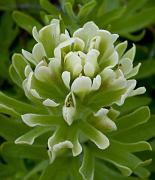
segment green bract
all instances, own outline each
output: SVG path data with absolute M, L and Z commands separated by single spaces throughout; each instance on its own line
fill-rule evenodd
M 17 118 L 21 118 L 24 123 L 32 128 L 25 134 L 16 139 L 15 144 L 22 144 L 24 143 L 32 145 L 36 138 L 44 134 L 51 134 L 48 138 L 48 152 L 51 162 L 55 161 L 56 156 L 67 156 L 65 157 L 80 156 L 84 153 L 83 162 L 79 171 L 84 179 L 93 179 L 94 173 L 94 157 L 100 158 L 113 164 L 125 175 L 129 175 L 133 172 L 138 176 L 144 168 L 138 166 L 144 164 L 141 160 L 132 153 L 134 152 L 151 149 L 150 145 L 144 141 L 140 141 L 132 143 L 119 141 L 119 134 L 122 133 L 147 121 L 149 117 L 149 111 L 147 107 L 141 108 L 131 114 L 118 119 L 119 112 L 114 109 L 113 105 L 123 106 L 125 99 L 145 92 L 145 87 L 136 88 L 136 80 L 131 78 L 138 73 L 140 64 L 133 68 L 133 62 L 135 54 L 135 46 L 126 51 L 127 45 L 127 41 L 115 45 L 118 35 L 100 29 L 92 22 L 88 22 L 81 28 L 74 32 L 72 37 L 67 30 L 61 33 L 60 21 L 54 18 L 50 24 L 37 31 L 36 27 L 33 28 L 33 37 L 37 42 L 33 48 L 31 53 L 23 49 L 21 54 L 14 54 L 13 61 L 10 70 L 11 77 L 18 86 L 22 87 L 27 97 L 30 101 L 32 105 L 17 101 L 14 108 L 10 107 L 10 103 L 14 103 L 13 99 L 8 99 L 9 103 L 2 106 L 6 113 Z M 1 93 L 0 100 L 4 102 L 7 97 Z M 133 122 L 135 116 L 138 116 L 142 114 L 141 118 Z M 71 148 L 72 154 L 66 150 Z

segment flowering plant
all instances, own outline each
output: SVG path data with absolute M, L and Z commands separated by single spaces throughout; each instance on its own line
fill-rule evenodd
M 66 29 L 62 30 L 59 19 L 53 19 L 50 24 L 37 31 L 36 27 L 33 28 L 33 36 L 37 43 L 33 46 L 32 53 L 22 49 L 22 54 L 14 54 L 10 70 L 10 74 L 14 82 L 23 89 L 26 96 L 29 100 L 28 103 L 15 100 L 1 93 L 0 96 L 0 101 L 6 113 L 18 121 L 22 121 L 29 127 L 26 133 L 20 135 L 15 141 L 16 144 L 28 144 L 32 146 L 41 146 L 45 151 L 47 143 L 48 155 L 50 159 L 49 166 L 53 168 L 52 163 L 61 162 L 66 164 L 69 159 L 75 161 L 80 174 L 73 172 L 65 173 L 65 177 L 70 173 L 78 179 L 94 179 L 95 164 L 100 164 L 99 159 L 114 165 L 124 175 L 129 176 L 132 172 L 141 177 L 149 175 L 148 171 L 142 166 L 150 161 L 143 161 L 133 153 L 138 151 L 151 150 L 151 146 L 143 139 L 135 141 L 131 138 L 129 141 L 125 139 L 126 133 L 132 133 L 132 129 L 146 122 L 149 118 L 149 109 L 146 107 L 142 107 L 131 113 L 124 116 L 117 110 L 119 106 L 123 106 L 126 98 L 145 93 L 145 87 L 136 88 L 136 80 L 131 78 L 138 73 L 140 63 L 134 67 L 133 62 L 136 50 L 135 45 L 127 51 L 127 42 L 119 43 L 115 44 L 118 37 L 118 34 L 112 34 L 108 31 L 99 29 L 94 22 L 86 22 L 83 27 L 78 29 L 71 36 Z M 38 139 L 45 135 L 44 141 Z M 84 160 L 80 164 L 82 156 Z

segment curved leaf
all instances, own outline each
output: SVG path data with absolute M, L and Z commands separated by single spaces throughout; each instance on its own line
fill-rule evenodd
M 35 25 L 37 27 L 37 29 L 41 29 L 42 25 L 36 20 L 32 17 L 22 12 L 18 11 L 14 11 L 13 14 L 13 18 L 15 22 L 16 22 L 18 26 L 22 28 L 31 34 L 32 34 L 32 30 Z
M 91 155 L 91 151 L 89 151 L 89 149 L 85 147 L 84 150 L 84 155 L 82 164 L 79 170 L 79 171 L 81 174 L 84 180 L 93 180 L 94 178 L 94 158 L 92 154 Z

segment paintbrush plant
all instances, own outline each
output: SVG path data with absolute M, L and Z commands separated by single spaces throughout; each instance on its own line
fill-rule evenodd
M 150 144 L 144 141 L 132 142 L 120 140 L 127 134 L 129 130 L 147 121 L 149 117 L 149 109 L 145 107 L 140 108 L 128 115 L 119 117 L 120 113 L 117 109 L 118 106 L 123 106 L 126 98 L 145 93 L 145 87 L 140 87 L 136 89 L 136 80 L 132 77 L 137 74 L 140 67 L 140 63 L 134 67 L 133 64 L 136 49 L 135 44 L 127 50 L 127 42 L 117 43 L 116 41 L 119 36 L 116 34 L 112 34 L 108 31 L 101 29 L 92 21 L 85 23 L 82 28 L 77 29 L 72 35 L 61 27 L 61 22 L 57 19 L 53 19 L 50 24 L 42 28 L 38 31 L 34 26 L 32 33 L 36 43 L 31 52 L 22 49 L 22 54 L 14 54 L 12 64 L 10 68 L 10 73 L 13 80 L 18 86 L 22 88 L 29 101 L 28 103 L 16 101 L 15 105 L 13 100 L 2 93 L 0 100 L 7 114 L 23 122 L 31 128 L 15 140 L 15 144 L 28 144 L 32 146 L 38 138 L 47 133 L 48 137 L 46 142 L 49 159 L 49 163 L 53 163 L 59 159 L 68 159 L 73 159 L 77 156 L 80 163 L 83 156 L 83 160 L 79 169 L 80 174 L 76 177 L 90 180 L 94 178 L 95 158 L 101 159 L 114 165 L 125 175 L 129 176 L 133 172 L 139 176 L 148 176 L 148 171 L 141 166 L 145 163 L 132 153 L 151 149 Z

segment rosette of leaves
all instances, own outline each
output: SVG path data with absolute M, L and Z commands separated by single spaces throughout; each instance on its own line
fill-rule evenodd
M 126 98 L 145 93 L 145 87 L 136 88 L 136 80 L 131 78 L 138 73 L 140 65 L 133 67 L 133 62 L 135 54 L 135 46 L 127 50 L 127 42 L 125 42 L 115 45 L 118 35 L 100 29 L 92 22 L 87 22 L 83 27 L 76 30 L 71 36 L 67 30 L 62 31 L 59 19 L 53 19 L 50 24 L 44 27 L 38 31 L 35 26 L 32 33 L 34 38 L 37 42 L 33 48 L 31 53 L 23 49 L 21 54 L 14 54 L 10 70 L 10 74 L 13 80 L 25 93 L 27 100 L 23 99 L 24 103 L 0 93 L 1 111 L 15 122 L 20 122 L 24 130 L 19 133 L 22 135 L 15 140 L 15 144 L 28 144 L 27 150 L 23 150 L 25 146 L 14 145 L 21 148 L 18 153 L 26 154 L 30 146 L 34 149 L 30 157 L 43 156 L 38 158 L 47 159 L 46 148 L 49 156 L 49 166 L 39 165 L 39 171 L 45 169 L 40 179 L 49 179 L 53 176 L 58 179 L 70 177 L 75 179 L 94 179 L 94 173 L 96 164 L 99 170 L 103 162 L 103 166 L 107 166 L 108 170 L 104 169 L 106 175 L 110 172 L 110 167 L 115 166 L 123 175 L 128 176 L 133 173 L 140 177 L 147 177 L 150 173 L 142 166 L 150 162 L 150 160 L 143 161 L 134 154 L 135 152 L 151 150 L 151 146 L 145 140 L 149 139 L 139 135 L 139 139 L 135 141 L 138 135 L 131 132 L 141 125 L 147 122 L 149 118 L 149 109 L 146 107 L 141 107 L 127 115 L 119 117 L 119 111 L 115 109 L 115 106 L 123 106 Z M 6 143 L 3 145 L 2 150 L 5 154 L 10 145 Z M 67 169 L 69 160 L 74 166 L 72 172 Z M 58 166 L 60 170 L 63 165 L 63 172 L 57 174 Z M 25 131 L 25 123 L 28 127 Z

